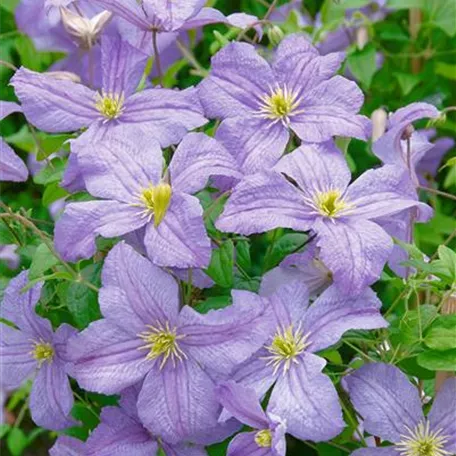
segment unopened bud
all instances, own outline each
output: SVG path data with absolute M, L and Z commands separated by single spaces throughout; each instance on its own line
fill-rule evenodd
M 369 41 L 369 35 L 367 27 L 363 26 L 360 26 L 356 31 L 356 43 L 359 50 L 362 50 Z
M 112 17 L 112 12 L 104 11 L 90 19 L 75 13 L 65 7 L 61 7 L 60 10 L 63 25 L 68 34 L 77 40 L 80 47 L 84 49 L 90 49 L 95 43 L 103 29 L 108 23 Z
M 274 47 L 279 45 L 280 43 L 283 39 L 285 35 L 281 28 L 276 25 L 272 25 L 274 26 L 269 27 L 267 33 L 268 38 L 270 42 Z
M 44 73 L 47 75 L 54 78 L 54 79 L 71 81 L 76 83 L 80 83 L 81 82 L 81 78 L 76 74 L 71 72 L 65 71 L 51 71 Z
M 376 141 L 385 133 L 387 124 L 388 118 L 387 112 L 382 108 L 378 108 L 372 112 L 371 118 L 372 122 L 372 141 Z

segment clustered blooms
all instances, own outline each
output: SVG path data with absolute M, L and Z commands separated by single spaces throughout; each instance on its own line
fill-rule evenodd
M 62 70 L 74 70 L 75 47 L 90 53 L 95 66 L 81 65 L 80 79 L 61 72 L 38 73 L 21 67 L 10 81 L 21 104 L 2 102 L 2 116 L 21 111 L 29 123 L 49 133 L 81 132 L 74 136 L 64 182 L 68 190 L 84 189 L 93 200 L 68 203 L 55 228 L 55 247 L 64 260 L 75 262 L 95 255 L 97 237 L 122 238 L 105 258 L 99 300 L 102 317 L 80 332 L 64 323 L 54 333 L 50 321 L 40 317 L 35 308 L 40 298 L 41 284 L 29 284 L 27 271 L 10 282 L 1 307 L 2 327 L 1 349 L 2 386 L 13 388 L 28 378 L 33 381 L 29 405 L 34 422 L 51 430 L 63 430 L 76 424 L 70 415 L 73 399 L 69 377 L 87 391 L 119 395 L 119 406 L 104 407 L 99 425 L 85 442 L 61 435 L 50 455 L 155 455 L 160 447 L 167 456 L 198 456 L 206 454 L 203 446 L 219 442 L 248 426 L 229 443 L 228 455 L 285 456 L 287 435 L 317 442 L 333 439 L 346 427 L 337 391 L 324 371 L 326 361 L 317 353 L 339 342 L 346 331 L 385 328 L 387 324 L 380 312 L 381 302 L 369 286 L 378 280 L 386 263 L 400 267 L 392 236 L 406 240 L 415 222 L 430 220 L 432 209 L 417 199 L 419 180 L 436 171 L 436 158 L 427 159 L 434 146 L 429 140 L 432 132 L 413 131 L 412 121 L 440 115 L 434 106 L 417 102 L 390 115 L 384 133 L 372 147 L 384 164 L 353 181 L 344 154 L 335 146 L 335 135 L 368 140 L 372 130 L 370 120 L 358 113 L 365 99 L 356 83 L 336 74 L 346 55 L 340 52 L 322 54 L 301 34 L 284 38 L 268 62 L 253 45 L 237 42 L 226 45 L 213 58 L 210 74 L 196 87 L 177 90 L 140 84 L 150 54 L 166 50 L 165 41 L 177 41 L 180 32 L 218 21 L 245 28 L 258 25 L 255 18 L 240 13 L 226 17 L 213 8 L 203 8 L 205 1 L 93 0 L 71 10 L 72 2 L 60 0 L 32 1 L 40 21 L 50 20 L 44 35 L 39 25 L 17 20 L 45 47 L 53 43 L 70 53 Z M 348 375 L 343 384 L 363 421 L 365 430 L 394 446 L 356 450 L 356 456 L 445 456 L 456 452 L 456 421 L 449 415 L 456 407 L 456 382 L 448 380 L 426 418 L 416 391 L 403 374 L 392 366 L 371 363 Z M 228 187 L 228 200 L 215 225 L 222 232 L 249 235 L 279 228 L 311 233 L 311 243 L 265 276 L 259 294 L 233 289 L 231 306 L 203 314 L 182 303 L 178 278 L 188 270 L 208 268 L 213 247 L 205 226 L 203 208 L 196 194 L 208 185 Z M 28 170 L 7 144 L 1 141 L 1 180 L 26 181 Z M 211 118 L 220 121 L 214 138 L 192 130 L 204 126 Z M 172 158 L 165 160 L 163 150 L 172 146 Z M 289 153 L 290 139 L 301 144 Z M 449 144 L 434 145 L 444 152 Z M 268 397 L 266 410 L 260 405 Z

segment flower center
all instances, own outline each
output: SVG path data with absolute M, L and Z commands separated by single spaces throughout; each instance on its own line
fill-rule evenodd
M 271 90 L 270 94 L 262 96 L 258 112 L 257 113 L 260 117 L 276 121 L 282 121 L 288 125 L 290 115 L 299 113 L 295 110 L 299 105 L 301 100 L 296 92 L 290 91 L 285 85 L 283 88 L 279 87 Z
M 279 329 L 276 333 L 270 345 L 265 347 L 271 355 L 264 357 L 268 362 L 268 365 L 272 365 L 274 368 L 274 375 L 282 365 L 283 367 L 283 373 L 285 374 L 290 368 L 292 363 L 298 364 L 298 360 L 296 358 L 310 345 L 307 341 L 309 334 L 303 334 L 299 326 L 295 330 L 291 324 L 287 329 Z
M 135 203 L 134 206 L 145 208 L 142 213 L 144 217 L 148 217 L 149 223 L 153 216 L 155 228 L 159 225 L 165 216 L 169 206 L 172 194 L 172 189 L 170 185 L 166 183 L 161 183 L 155 186 L 151 184 L 138 195 L 139 203 Z
M 123 92 L 119 94 L 109 93 L 104 93 L 104 91 L 101 95 L 97 93 L 97 100 L 95 105 L 97 110 L 108 120 L 117 119 L 123 112 L 123 107 L 125 99 Z
M 34 347 L 31 353 L 33 357 L 38 363 L 39 367 L 40 366 L 47 361 L 51 362 L 55 354 L 54 349 L 51 344 L 41 340 L 39 341 L 34 341 L 33 343 Z
M 328 190 L 330 191 L 319 193 L 314 197 L 314 203 L 319 213 L 324 216 L 329 217 L 337 217 L 340 212 L 350 207 L 342 198 L 342 193 L 338 190 Z
M 270 430 L 269 429 L 265 429 L 260 431 L 256 433 L 254 438 L 255 442 L 259 447 L 266 448 L 270 448 L 272 445 L 272 434 Z
M 179 346 L 178 341 L 184 338 L 184 335 L 178 335 L 175 327 L 171 329 L 168 321 L 164 325 L 158 324 L 158 326 L 147 325 L 147 330 L 139 334 L 138 337 L 143 340 L 146 344 L 138 348 L 149 350 L 149 351 L 145 359 L 154 360 L 162 356 L 160 367 L 162 369 L 170 358 L 175 366 L 178 360 L 179 361 L 183 360 L 186 356 Z
M 414 430 L 408 429 L 408 434 L 401 436 L 402 440 L 395 445 L 401 456 L 446 456 L 452 454 L 449 452 L 443 449 L 448 440 L 448 436 L 442 435 L 442 430 L 432 431 L 430 428 L 429 420 L 424 423 L 420 423 Z

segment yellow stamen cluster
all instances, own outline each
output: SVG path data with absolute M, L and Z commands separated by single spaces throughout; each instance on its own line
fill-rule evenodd
M 347 209 L 351 206 L 345 202 L 342 197 L 342 193 L 338 190 L 328 190 L 330 191 L 319 193 L 314 197 L 314 204 L 319 213 L 324 216 L 333 218 L 339 216 L 341 211 Z
M 39 341 L 34 341 L 33 343 L 34 347 L 31 353 L 34 358 L 38 363 L 40 367 L 44 362 L 48 361 L 52 361 L 55 353 L 53 348 L 51 344 L 41 340 Z
M 265 429 L 256 433 L 254 438 L 255 442 L 259 447 L 266 448 L 271 448 L 272 444 L 272 434 L 270 430 L 269 429 Z
M 452 454 L 444 449 L 445 445 L 448 441 L 449 437 L 442 434 L 442 430 L 435 431 L 431 430 L 429 420 L 424 423 L 422 421 L 414 430 L 408 429 L 408 434 L 401 436 L 401 440 L 396 446 L 400 456 L 448 456 Z
M 184 338 L 186 336 L 177 334 L 176 328 L 171 328 L 168 321 L 164 325 L 160 324 L 156 326 L 147 325 L 147 330 L 139 334 L 138 337 L 144 341 L 146 344 L 138 348 L 148 350 L 149 351 L 145 359 L 154 360 L 162 356 L 162 359 L 160 365 L 160 370 L 164 367 L 169 358 L 170 358 L 175 366 L 177 362 L 186 358 L 185 354 L 179 347 L 178 341 Z
M 155 186 L 151 184 L 138 195 L 139 202 L 132 205 L 144 208 L 142 213 L 143 217 L 148 217 L 149 223 L 154 216 L 154 224 L 156 228 L 159 225 L 165 216 L 170 204 L 172 193 L 172 189 L 170 185 L 163 182 Z
M 309 334 L 304 334 L 299 327 L 294 330 L 291 324 L 287 329 L 279 329 L 275 335 L 270 345 L 265 347 L 270 354 L 263 358 L 268 361 L 268 365 L 273 365 L 275 374 L 282 366 L 283 368 L 284 375 L 290 368 L 293 363 L 298 364 L 299 362 L 297 358 L 309 345 L 308 341 Z
M 271 90 L 269 94 L 264 95 L 261 99 L 260 105 L 257 114 L 260 117 L 272 120 L 276 122 L 281 121 L 288 125 L 290 116 L 299 113 L 297 110 L 301 101 L 297 93 L 290 90 L 285 86 L 283 87 L 277 87 Z
M 123 109 L 125 98 L 123 93 L 120 94 L 108 93 L 97 94 L 97 98 L 95 106 L 98 111 L 106 118 L 106 121 L 116 119 L 123 113 Z

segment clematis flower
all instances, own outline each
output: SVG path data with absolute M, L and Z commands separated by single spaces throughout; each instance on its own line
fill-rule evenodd
M 100 93 L 71 81 L 60 80 L 22 68 L 18 70 L 11 81 L 21 102 L 24 113 L 29 121 L 38 128 L 51 133 L 75 131 L 84 128 L 89 128 L 76 141 L 90 142 L 101 137 L 110 130 L 122 124 L 128 124 L 132 134 L 143 135 L 158 140 L 163 148 L 179 142 L 187 131 L 201 126 L 206 123 L 195 87 L 180 91 L 161 88 L 153 88 L 134 93 L 144 72 L 147 56 L 116 36 L 116 37 L 103 36 L 102 43 L 103 87 Z
M 62 217 L 56 224 L 55 235 L 55 246 L 64 258 L 71 261 L 92 256 L 96 252 L 95 236 L 113 237 L 136 231 L 144 227 L 144 243 L 148 256 L 156 265 L 183 268 L 194 267 L 198 268 L 207 267 L 211 256 L 211 244 L 204 225 L 202 207 L 198 199 L 191 195 L 204 188 L 210 175 L 224 174 L 237 176 L 236 163 L 230 154 L 212 138 L 200 133 L 192 133 L 186 136 L 175 151 L 167 172 L 163 175 L 163 165 L 162 152 L 158 144 L 146 138 L 120 139 L 128 136 L 127 130 L 125 135 L 121 134 L 119 139 L 112 139 L 93 144 L 77 158 L 88 192 L 104 200 L 68 204 Z
M 142 424 L 138 416 L 136 404 L 140 387 L 134 386 L 128 388 L 122 392 L 119 407 L 106 407 L 102 410 L 98 427 L 92 432 L 86 444 L 86 448 L 83 454 L 87 456 L 111 456 L 117 452 L 123 452 L 127 455 L 144 456 L 156 456 L 159 448 L 163 450 L 166 456 L 207 456 L 204 447 L 182 443 L 175 445 L 170 445 L 153 437 Z
M 408 171 L 411 178 L 415 185 L 418 185 L 418 179 L 416 173 L 416 167 L 425 154 L 427 154 L 433 146 L 428 140 L 428 137 L 422 132 L 414 130 L 412 123 L 423 118 L 437 118 L 440 112 L 432 105 L 425 103 L 413 103 L 405 107 L 400 109 L 388 117 L 386 133 L 373 143 L 373 151 L 375 155 L 381 159 L 383 163 L 394 165 Z
M 0 138 L 0 181 L 8 181 L 19 182 L 27 180 L 28 174 L 27 168 L 23 161 L 19 158 L 13 150 L 4 140 Z M 22 112 L 21 107 L 17 104 L 13 102 L 0 101 L 0 120 L 2 120 L 9 115 L 15 112 Z
M 40 298 L 42 284 L 37 284 L 23 294 L 21 290 L 28 284 L 27 271 L 24 271 L 11 281 L 6 290 L 1 309 L 1 317 L 13 323 L 18 329 L 3 324 L 1 329 L 2 335 L 0 343 L 0 371 L 2 375 L 0 383 L 7 387 L 17 387 L 25 380 L 32 378 L 33 384 L 30 396 L 30 410 L 33 421 L 39 426 L 54 430 L 64 429 L 75 424 L 69 416 L 73 403 L 73 395 L 67 375 L 67 367 L 66 348 L 68 339 L 76 333 L 75 329 L 65 324 L 61 325 L 54 334 L 50 322 L 35 313 L 35 307 Z
M 58 437 L 57 441 L 49 451 L 50 456 L 78 456 L 85 455 L 85 443 L 75 438 L 64 435 Z
M 215 381 L 225 379 L 236 365 L 244 361 L 264 343 L 271 321 L 264 304 L 256 294 L 243 291 L 233 291 L 233 305 L 221 310 L 213 311 L 202 315 L 186 305 L 180 312 L 178 283 L 168 274 L 137 253 L 123 242 L 114 247 L 106 258 L 102 274 L 103 287 L 100 291 L 100 306 L 104 318 L 93 323 L 70 341 L 69 352 L 74 362 L 72 374 L 83 389 L 108 394 L 117 393 L 142 381 L 137 403 L 139 418 L 150 432 L 170 444 L 186 441 L 203 444 L 226 438 L 228 434 L 220 431 L 217 421 L 221 408 L 215 394 Z
M 244 433 L 240 433 L 230 442 L 227 452 L 227 456 L 238 456 L 242 455 L 261 456 L 285 456 L 286 450 L 286 442 L 285 438 L 286 424 L 276 416 L 267 412 L 264 412 L 258 400 L 255 396 L 255 391 L 250 388 L 244 387 L 232 381 L 226 381 L 217 386 L 217 392 L 218 398 L 223 407 L 237 419 L 244 424 L 252 427 L 255 431 Z
M 323 142 L 336 135 L 366 139 L 370 134 L 370 120 L 357 114 L 363 103 L 364 96 L 356 84 L 340 76 L 334 76 L 344 59 L 344 53 L 335 53 L 322 57 L 303 35 L 291 35 L 280 42 L 271 65 L 258 55 L 254 47 L 245 43 L 232 43 L 226 46 L 213 57 L 210 75 L 199 84 L 199 92 L 207 117 L 224 119 L 217 131 L 217 137 L 238 160 L 240 167 L 245 174 L 251 174 L 259 170 L 272 168 L 282 155 L 292 132 L 305 142 Z
M 287 423 L 287 433 L 301 440 L 323 441 L 331 439 L 340 433 L 344 427 L 342 413 L 335 388 L 329 377 L 321 372 L 327 362 L 315 353 L 337 343 L 345 332 L 350 329 L 372 329 L 388 326 L 379 311 L 381 303 L 373 291 L 367 288 L 359 298 L 342 297 L 335 287 L 329 287 L 309 308 L 308 303 L 308 290 L 302 282 L 297 281 L 279 288 L 276 293 L 264 300 L 269 303 L 275 318 L 274 328 L 268 334 L 268 339 L 262 348 L 254 355 L 235 370 L 231 377 L 232 380 L 255 391 L 256 398 L 261 399 L 272 388 L 268 404 L 268 413 L 279 417 Z M 230 416 L 224 411 L 221 420 Z
M 317 235 L 317 246 L 320 250 L 319 257 L 331 272 L 336 286 L 345 294 L 359 294 L 368 286 L 378 279 L 393 247 L 392 238 L 374 221 L 381 217 L 391 216 L 408 208 L 417 207 L 423 212 L 422 219 L 432 216 L 432 209 L 410 196 L 409 179 L 401 169 L 390 166 L 368 171 L 350 185 L 350 171 L 343 156 L 331 141 L 323 144 L 306 145 L 287 155 L 270 171 L 260 173 L 246 178 L 237 185 L 216 225 L 221 230 L 247 235 L 282 227 L 290 228 L 298 231 L 313 230 Z
M 448 456 L 456 453 L 456 421 L 453 414 L 456 409 L 456 378 L 448 379 L 436 396 L 428 416 L 424 416 L 418 391 L 397 367 L 380 363 L 365 365 L 342 380 L 356 410 L 364 420 L 364 427 L 367 432 L 391 443 L 388 447 L 359 449 L 352 453 L 353 456 Z

